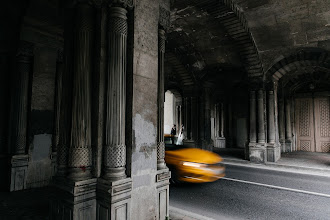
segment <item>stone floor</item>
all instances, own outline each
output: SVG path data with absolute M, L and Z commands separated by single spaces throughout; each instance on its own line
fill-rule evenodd
M 9 193 L 10 192 L 0 192 L 0 220 L 48 220 L 50 187 L 43 187 L 45 188 L 32 189 Z M 282 154 L 282 158 L 276 163 L 267 164 L 262 166 L 271 166 L 274 168 L 283 169 L 291 167 L 299 167 L 304 169 L 307 168 L 318 170 L 322 170 L 330 173 L 330 154 L 328 153 L 293 152 L 295 153 L 288 153 Z M 222 156 L 224 157 L 225 161 L 237 162 L 243 163 L 248 166 L 253 166 L 253 164 L 243 159 L 244 153 L 243 149 L 217 149 L 216 151 Z M 205 219 L 193 213 L 189 213 L 182 210 L 172 209 L 170 213 L 170 219 L 175 220 L 198 220 Z

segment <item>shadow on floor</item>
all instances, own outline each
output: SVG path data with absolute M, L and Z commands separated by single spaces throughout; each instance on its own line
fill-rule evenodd
M 31 189 L 21 191 L 13 192 L 0 192 L 0 219 L 3 220 L 45 220 L 49 219 L 48 215 L 49 211 L 49 200 L 50 190 L 47 186 L 43 188 Z

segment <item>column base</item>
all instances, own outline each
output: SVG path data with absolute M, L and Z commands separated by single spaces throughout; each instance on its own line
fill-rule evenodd
M 157 160 L 157 170 L 160 170 L 167 169 L 167 167 L 164 159 L 160 159 L 162 160 Z
M 96 220 L 96 190 L 97 178 L 79 181 L 73 181 L 69 179 L 61 177 L 54 177 L 51 185 L 53 190 L 51 197 L 50 206 L 50 220 L 64 220 L 68 219 L 75 220 Z
M 78 167 L 80 168 L 74 167 L 76 168 L 69 168 L 69 172 L 68 177 L 69 178 L 73 181 L 80 181 L 90 179 L 92 176 L 91 171 L 91 167 Z
M 125 172 L 126 168 L 124 167 L 119 167 L 115 168 L 104 168 L 104 172 L 103 179 L 107 180 L 111 182 L 118 181 L 126 178 L 126 176 Z
M 262 163 L 266 162 L 267 159 L 266 154 L 266 148 L 264 144 L 263 144 L 255 143 L 257 144 L 249 145 L 249 160 L 252 162 L 258 163 Z
M 280 159 L 281 155 L 281 149 L 279 144 L 267 144 L 267 161 L 270 162 L 276 162 Z
M 26 189 L 27 172 L 28 166 L 29 156 L 27 155 L 15 155 L 11 157 L 10 162 L 11 166 L 10 171 L 10 191 L 16 191 Z
M 292 144 L 291 140 L 286 140 L 284 144 L 284 148 L 285 152 L 293 152 L 292 145 Z
M 168 219 L 169 215 L 169 180 L 171 176 L 171 172 L 167 169 L 163 169 L 165 170 L 161 170 L 157 171 L 156 178 L 157 196 L 158 200 L 157 203 L 157 207 L 158 211 L 157 212 L 159 216 L 156 218 L 159 220 Z
M 215 139 L 215 143 L 214 147 L 219 148 L 226 148 L 226 138 L 224 137 L 218 137 Z
M 96 211 L 97 213 L 97 220 L 118 220 L 122 219 L 129 220 L 130 218 L 131 201 L 132 185 L 132 181 L 129 177 L 122 180 L 114 181 L 110 182 L 99 177 L 97 187 L 97 207 Z

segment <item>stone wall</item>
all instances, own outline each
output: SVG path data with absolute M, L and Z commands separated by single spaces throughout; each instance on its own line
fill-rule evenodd
M 132 218 L 137 219 L 154 219 L 157 215 L 157 193 L 155 179 L 157 168 L 157 94 L 158 66 L 158 20 L 159 2 L 151 0 L 136 1 L 134 21 L 134 40 L 133 63 L 133 92 L 132 115 L 132 127 L 133 131 L 131 171 L 131 175 L 133 183 L 131 207 Z
M 29 155 L 29 161 L 27 173 L 26 188 L 42 187 L 48 184 L 53 174 L 51 164 L 52 141 L 54 125 L 54 110 L 55 88 L 56 65 L 58 49 L 62 47 L 62 39 L 45 32 L 42 28 L 35 28 L 36 23 L 31 22 L 31 17 L 25 16 L 20 36 L 21 40 L 27 41 L 33 43 L 34 47 L 33 70 L 32 75 L 30 78 L 29 110 L 28 115 L 28 133 L 27 152 Z M 27 15 L 31 12 L 28 10 Z

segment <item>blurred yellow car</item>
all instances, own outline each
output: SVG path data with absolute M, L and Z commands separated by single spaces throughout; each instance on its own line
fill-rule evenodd
M 171 139 L 173 136 L 169 135 L 165 135 L 165 160 L 167 165 L 172 172 L 171 183 L 177 183 L 186 182 L 195 183 L 212 182 L 217 180 L 225 176 L 225 166 L 221 163 L 223 160 L 218 154 L 208 151 L 196 148 L 188 148 L 183 146 L 171 144 Z

